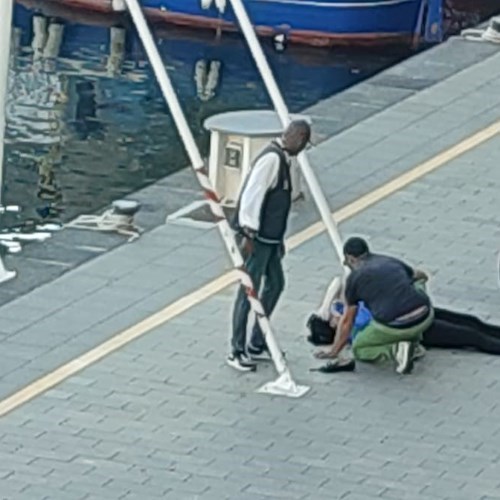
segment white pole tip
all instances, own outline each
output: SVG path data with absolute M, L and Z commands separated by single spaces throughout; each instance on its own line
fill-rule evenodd
M 292 379 L 285 374 L 274 381 L 265 384 L 258 389 L 257 392 L 265 394 L 283 396 L 293 398 L 299 398 L 305 395 L 311 388 L 308 386 L 297 385 Z

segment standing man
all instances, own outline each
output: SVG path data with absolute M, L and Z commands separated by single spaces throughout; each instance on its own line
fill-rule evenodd
M 317 353 L 318 358 L 336 358 L 342 364 L 349 360 L 341 360 L 343 348 L 347 345 L 360 302 L 364 303 L 373 317 L 357 334 L 353 342 L 352 349 L 355 359 L 368 362 L 392 360 L 396 361 L 396 371 L 401 374 L 411 373 L 416 349 L 422 339 L 423 334 L 431 325 L 434 318 L 434 312 L 430 299 L 425 293 L 423 283 L 428 279 L 424 272 L 413 269 L 401 261 L 392 257 L 371 253 L 365 240 L 358 237 L 348 239 L 344 246 L 345 263 L 352 271 L 347 278 L 345 289 L 346 308 L 339 326 L 339 332 L 330 351 Z
M 290 167 L 290 158 L 299 154 L 309 142 L 311 133 L 309 124 L 304 120 L 296 120 L 289 125 L 279 140 L 274 141 L 262 151 L 256 159 L 242 189 L 239 202 L 236 210 L 234 226 L 241 238 L 241 246 L 246 268 L 253 282 L 254 288 L 259 295 L 266 315 L 270 317 L 284 288 L 284 275 L 281 262 L 284 254 L 284 238 L 292 202 L 292 191 Z M 226 362 L 234 368 L 241 371 L 254 371 L 256 367 L 255 360 L 270 356 L 263 334 L 256 320 L 250 340 L 247 347 L 247 328 L 250 305 L 244 287 L 241 286 L 237 295 L 233 313 L 232 351 Z

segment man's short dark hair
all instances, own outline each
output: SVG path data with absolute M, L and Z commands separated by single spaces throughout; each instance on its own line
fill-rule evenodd
M 359 257 L 369 253 L 369 248 L 367 242 L 363 238 L 357 237 L 350 237 L 345 243 L 343 247 L 344 255 L 348 255 L 354 257 Z
M 293 134 L 300 136 L 304 138 L 304 142 L 306 143 L 310 141 L 311 133 L 311 129 L 310 125 L 306 120 L 302 119 L 298 119 L 291 121 L 287 128 L 286 127 L 285 133 Z

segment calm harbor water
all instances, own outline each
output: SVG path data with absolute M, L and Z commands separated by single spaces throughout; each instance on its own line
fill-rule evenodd
M 116 199 L 147 185 L 187 165 L 188 161 L 139 41 L 130 26 L 116 27 L 115 20 L 65 11 L 38 13 L 17 4 L 14 21 L 15 35 L 12 50 L 8 101 L 4 201 L 22 205 L 24 217 L 32 217 L 50 207 L 66 221 L 82 213 L 92 213 Z M 155 33 L 164 62 L 169 71 L 202 151 L 207 152 L 208 138 L 202 123 L 209 116 L 227 110 L 269 108 L 270 102 L 244 42 L 236 37 L 223 36 L 219 41 L 213 35 L 184 31 L 163 30 Z M 270 45 L 266 51 L 289 108 L 295 112 L 360 81 L 409 55 L 403 52 L 357 52 L 296 48 L 278 54 Z

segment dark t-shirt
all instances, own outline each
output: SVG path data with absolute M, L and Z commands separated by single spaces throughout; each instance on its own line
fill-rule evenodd
M 345 293 L 347 304 L 351 306 L 363 301 L 376 320 L 384 324 L 390 323 L 399 317 L 409 313 L 425 305 L 430 305 L 430 300 L 425 294 L 416 290 L 413 281 L 413 269 L 396 258 L 371 253 L 365 260 L 360 267 L 352 271 L 347 279 Z

